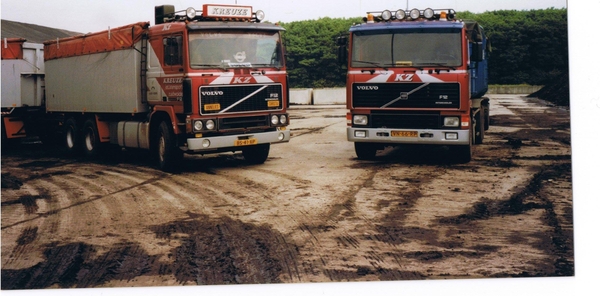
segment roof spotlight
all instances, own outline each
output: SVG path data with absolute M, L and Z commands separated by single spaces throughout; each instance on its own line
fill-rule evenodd
M 391 19 L 392 15 L 391 11 L 387 10 L 384 10 L 381 15 L 382 19 L 385 21 L 389 21 Z
M 403 10 L 397 10 L 395 14 L 396 19 L 401 20 L 403 20 L 406 16 L 406 12 Z
M 418 19 L 420 16 L 420 12 L 419 10 L 415 8 L 410 11 L 409 16 L 413 19 Z
M 260 10 L 257 10 L 255 14 L 256 14 L 256 16 L 257 20 L 261 21 L 265 18 L 265 14 L 264 11 Z
M 186 9 L 186 15 L 188 19 L 194 19 L 196 16 L 196 10 L 194 8 L 190 7 Z
M 433 18 L 434 14 L 434 13 L 433 9 L 429 8 L 425 9 L 423 14 L 425 18 L 429 19 Z

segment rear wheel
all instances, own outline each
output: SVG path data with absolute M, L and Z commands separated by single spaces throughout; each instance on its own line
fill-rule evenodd
M 242 150 L 242 153 L 246 161 L 252 164 L 261 164 L 265 162 L 268 157 L 268 155 L 270 151 L 270 144 L 266 143 L 268 144 L 264 144 L 248 147 Z
M 474 115 L 473 126 L 475 132 L 474 133 L 474 144 L 482 144 L 484 139 L 485 129 L 485 112 L 483 107 L 476 111 L 476 114 Z
M 371 160 L 375 158 L 377 150 L 377 146 L 371 143 L 356 142 L 354 143 L 355 149 L 355 151 L 357 155 L 358 159 L 365 160 Z
M 82 145 L 85 156 L 93 157 L 97 156 L 100 152 L 101 144 L 99 137 L 97 126 L 95 120 L 91 119 L 87 119 L 84 124 L 83 129 Z
M 80 137 L 81 137 L 78 124 L 75 118 L 71 117 L 65 121 L 63 131 L 63 144 L 65 152 L 70 155 L 77 155 L 80 151 L 80 144 L 81 142 Z
M 155 150 L 158 161 L 158 166 L 160 170 L 167 171 L 174 171 L 177 167 L 183 157 L 183 153 L 177 145 L 176 136 L 173 131 L 170 125 L 167 121 L 162 121 L 158 127 L 156 138 L 156 146 Z

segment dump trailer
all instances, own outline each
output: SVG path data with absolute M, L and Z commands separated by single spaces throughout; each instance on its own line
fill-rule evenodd
M 44 116 L 44 67 L 43 44 L 27 42 L 27 40 L 20 38 L 6 38 L 2 40 L 1 53 L 2 58 L 1 63 L 1 108 L 2 140 L 3 144 L 25 138 L 28 134 L 27 128 L 34 129 L 36 125 L 30 124 L 32 120 L 36 120 Z
M 454 9 L 422 9 L 405 10 L 368 12 L 363 23 L 352 26 L 349 31 L 349 36 L 341 36 L 339 40 L 340 58 L 348 67 L 347 80 L 347 139 L 354 143 L 358 159 L 372 159 L 377 151 L 388 146 L 413 145 L 443 145 L 449 148 L 454 159 L 460 162 L 470 162 L 472 155 L 472 145 L 482 143 L 485 131 L 489 125 L 489 99 L 484 96 L 488 88 L 487 60 L 491 47 L 482 27 L 474 21 L 457 20 Z
M 172 5 L 155 6 L 155 24 L 140 22 L 95 33 L 44 42 L 46 115 L 55 119 L 58 138 L 69 154 L 98 155 L 107 145 L 150 150 L 156 158 L 159 168 L 166 171 L 176 170 L 184 154 L 204 154 L 235 151 L 241 151 L 246 160 L 255 164 L 263 163 L 268 157 L 271 144 L 289 142 L 290 136 L 287 109 L 289 94 L 281 35 L 284 29 L 278 25 L 261 23 L 264 13 L 245 6 L 204 4 L 201 10 L 190 8 L 177 12 Z

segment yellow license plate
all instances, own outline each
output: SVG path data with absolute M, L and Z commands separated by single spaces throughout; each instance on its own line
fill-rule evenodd
M 204 111 L 216 111 L 221 110 L 220 104 L 218 103 L 214 104 L 208 104 L 204 105 Z
M 280 105 L 279 101 L 272 100 L 274 101 L 268 101 L 268 107 L 279 107 Z
M 415 131 L 391 131 L 391 136 L 394 137 L 417 137 L 418 135 L 419 134 Z
M 252 139 L 236 140 L 235 139 L 234 146 L 245 146 L 254 145 L 258 144 L 258 140 L 255 138 L 250 138 Z

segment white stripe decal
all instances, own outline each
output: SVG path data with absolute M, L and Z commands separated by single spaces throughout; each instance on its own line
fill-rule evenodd
M 426 83 L 445 82 L 442 80 L 437 78 L 432 76 L 433 75 L 427 74 L 417 74 L 417 75 L 421 80 L 421 81 Z
M 216 79 L 212 82 L 210 83 L 211 85 L 216 84 L 230 84 L 234 77 L 234 73 L 232 72 L 226 72 L 228 73 L 223 73 Z
M 273 80 L 266 76 L 253 76 L 257 83 L 270 83 L 274 82 Z
M 380 82 L 387 82 L 391 75 L 395 74 L 394 73 L 393 71 L 381 71 L 380 74 L 369 80 L 366 82 L 373 82 L 371 83 Z

